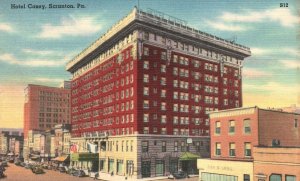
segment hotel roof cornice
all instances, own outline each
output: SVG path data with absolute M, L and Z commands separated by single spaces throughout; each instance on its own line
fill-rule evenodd
M 151 10 L 148 12 L 143 11 L 135 7 L 129 14 L 114 25 L 104 34 L 89 46 L 67 63 L 66 70 L 71 71 L 81 60 L 90 55 L 100 46 L 115 36 L 123 29 L 136 22 L 142 23 L 146 25 L 151 25 L 186 36 L 193 39 L 215 45 L 215 46 L 228 49 L 241 54 L 242 56 L 247 57 L 251 55 L 250 48 L 235 43 L 207 33 L 197 30 L 186 25 L 187 23 L 184 21 L 164 14 L 154 10 Z

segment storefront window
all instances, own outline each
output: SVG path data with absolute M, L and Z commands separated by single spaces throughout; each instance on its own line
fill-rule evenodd
M 109 159 L 109 165 L 108 172 L 110 173 L 114 172 L 114 159 Z
M 206 181 L 219 181 L 223 180 L 226 181 L 224 180 L 229 181 L 238 181 L 238 177 L 236 176 L 226 175 L 218 174 L 210 173 L 202 172 L 201 175 L 201 180 Z
M 132 160 L 127 160 L 126 167 L 126 171 L 127 175 L 132 176 L 130 175 L 134 175 L 133 174 L 134 165 Z
M 123 160 L 117 160 L 117 173 L 118 175 L 122 175 L 123 173 Z
M 164 174 L 164 161 L 162 160 L 156 160 L 156 164 L 155 169 L 156 176 L 163 176 Z

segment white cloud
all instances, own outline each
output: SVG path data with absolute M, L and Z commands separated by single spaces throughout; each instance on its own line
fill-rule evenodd
M 33 79 L 36 81 L 43 82 L 51 82 L 60 83 L 64 81 L 63 79 L 51 78 L 39 77 L 41 78 L 37 78 Z
M 209 26 L 219 30 L 226 31 L 245 31 L 246 29 L 246 28 L 242 26 L 229 24 L 224 24 L 226 23 L 220 22 L 206 21 L 207 25 L 209 25 Z
M 55 54 L 53 55 L 62 54 L 55 51 L 47 50 L 37 50 L 31 49 L 25 48 L 27 49 L 22 49 L 22 52 L 29 54 L 36 55 L 46 56 L 47 55 L 51 55 Z
M 272 74 L 268 72 L 259 70 L 258 69 L 250 68 L 244 68 L 242 72 L 243 73 L 243 77 L 246 78 L 255 78 L 264 77 L 268 77 L 272 76 Z
M 292 69 L 300 68 L 300 60 L 280 60 L 280 62 L 283 66 L 287 68 Z
M 266 48 L 256 47 L 252 47 L 251 50 L 253 56 L 270 55 L 281 54 L 296 56 L 300 56 L 300 52 L 297 48 L 291 47 L 282 47 Z
M 243 89 L 249 91 L 261 91 L 265 93 L 274 94 L 280 94 L 285 93 L 297 95 L 297 93 L 300 91 L 294 88 L 298 86 L 297 85 L 289 84 L 284 84 L 276 82 L 269 82 L 263 85 L 247 84 L 243 84 Z
M 14 55 L 10 54 L 4 54 L 0 55 L 0 61 L 11 64 L 24 66 L 33 67 L 55 67 L 63 65 L 66 63 L 66 60 L 57 61 L 53 60 L 41 59 L 35 59 L 21 60 L 17 59 Z
M 11 25 L 7 23 L 0 23 L 0 31 L 2 31 L 11 33 L 15 31 Z
M 298 56 L 300 56 L 300 52 L 299 48 L 297 49 L 298 48 L 286 47 L 282 49 L 283 51 L 291 55 Z
M 289 8 L 276 8 L 274 9 L 270 9 L 263 11 L 249 11 L 245 13 L 238 13 L 224 12 L 219 18 L 227 22 L 246 22 L 244 23 L 259 22 L 269 21 L 278 22 L 281 26 L 288 27 L 292 27 L 298 23 L 300 22 L 298 17 L 297 16 L 292 14 Z
M 263 48 L 253 47 L 252 49 L 251 47 L 251 51 L 253 55 L 254 56 L 258 55 L 262 55 L 269 54 L 271 52 L 270 49 Z
M 42 32 L 37 36 L 40 38 L 53 38 L 55 39 L 60 38 L 64 36 L 88 36 L 97 32 L 103 27 L 100 23 L 96 23 L 95 19 L 96 18 L 87 16 L 79 18 L 71 16 L 66 17 L 62 18 L 59 25 L 47 24 L 43 25 L 42 28 Z

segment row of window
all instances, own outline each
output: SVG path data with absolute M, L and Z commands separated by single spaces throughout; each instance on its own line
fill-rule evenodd
M 144 32 L 143 37 L 145 40 L 150 41 L 158 42 L 164 45 L 172 46 L 174 48 L 189 52 L 199 55 L 209 57 L 213 59 L 218 60 L 229 61 L 236 64 L 241 64 L 241 61 L 234 57 L 224 55 L 214 51 L 208 50 L 195 46 L 180 42 L 169 39 L 163 36 L 160 36 L 155 34 L 153 35 L 152 33 Z M 146 47 L 144 47 L 144 55 L 149 55 L 149 49 Z M 146 54 L 145 52 L 145 48 L 147 52 Z M 149 38 L 152 37 L 154 38 Z
M 236 155 L 236 144 L 234 142 L 230 142 L 232 143 L 229 143 L 229 156 L 231 157 L 235 157 Z M 245 142 L 244 145 L 244 156 L 247 157 L 251 157 L 251 143 Z M 221 143 L 217 142 L 216 144 L 215 142 L 215 156 L 220 156 L 222 155 L 221 150 L 222 150 L 221 147 Z
M 186 142 L 184 141 L 174 141 L 173 145 L 173 149 L 168 151 L 176 152 L 181 151 L 181 152 L 190 151 L 190 146 L 194 146 L 195 147 L 197 152 L 200 152 L 201 149 L 204 145 L 203 141 L 197 141 L 190 145 L 191 144 L 186 144 Z M 157 146 L 159 144 L 161 147 L 161 152 L 167 152 L 167 141 L 161 141 L 159 142 L 155 140 L 153 143 L 154 146 Z M 149 150 L 149 141 L 143 141 L 141 142 L 142 152 L 148 152 Z
M 246 134 L 250 134 L 251 132 L 251 120 L 249 119 L 244 119 L 243 122 L 243 133 Z M 231 135 L 235 134 L 236 129 L 234 128 L 236 127 L 235 124 L 236 121 L 234 120 L 229 120 L 228 123 L 228 133 Z M 221 133 L 221 123 L 220 121 L 216 121 L 215 124 L 215 135 L 220 135 Z

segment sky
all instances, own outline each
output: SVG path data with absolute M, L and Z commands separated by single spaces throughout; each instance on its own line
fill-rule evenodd
M 299 46 L 300 34 L 299 29 L 300 5 L 296 0 L 284 1 L 286 7 L 280 7 L 281 1 L 274 0 L 270 1 L 264 0 L 251 1 L 233 0 L 220 1 L 190 0 L 119 0 L 111 1 L 107 0 L 63 1 L 52 0 L 44 1 L 29 0 L 25 1 L 17 0 L 1 0 L 0 9 L 0 128 L 15 127 L 19 128 L 23 127 L 24 90 L 28 84 L 37 84 L 53 86 L 57 86 L 64 80 L 68 80 L 72 77 L 65 69 L 66 63 L 97 39 L 113 25 L 130 12 L 135 5 L 146 11 L 150 8 L 187 21 L 188 26 L 230 40 L 235 39 L 237 43 L 250 47 L 253 56 L 245 59 L 243 69 L 243 106 L 276 107 L 285 107 L 293 104 L 300 105 L 300 50 Z M 75 8 L 50 9 L 48 4 L 73 4 Z M 46 9 L 29 8 L 28 4 L 37 5 L 46 5 Z M 11 9 L 12 4 L 21 5 L 25 4 L 26 8 Z M 77 4 L 84 5 L 77 9 Z

